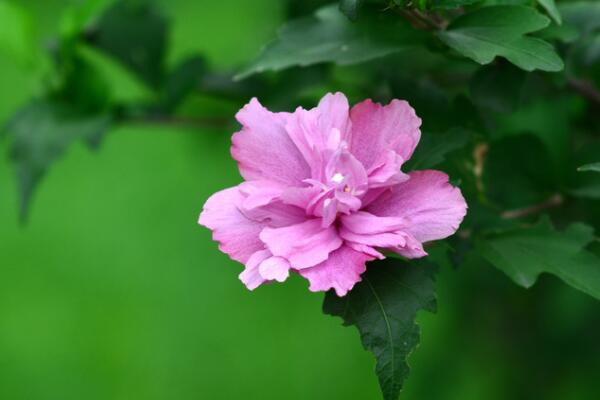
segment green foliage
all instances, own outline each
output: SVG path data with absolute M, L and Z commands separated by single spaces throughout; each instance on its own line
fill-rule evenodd
M 557 232 L 552 226 L 549 220 L 544 218 L 537 225 L 527 228 L 521 228 L 493 235 L 481 244 L 481 253 L 483 257 L 510 277 L 518 284 L 527 288 L 531 287 L 542 273 L 549 273 L 555 275 L 570 285 L 600 300 L 600 258 L 584 248 L 594 240 L 593 228 L 579 223 L 570 225 L 564 232 Z
M 0 55 L 5 54 L 3 55 L 15 58 L 20 62 L 25 65 L 32 62 L 35 49 L 33 38 L 33 25 L 30 17 L 24 9 L 14 3 L 2 0 L 0 3 Z
M 327 292 L 322 310 L 327 314 L 342 317 L 345 326 L 355 325 L 360 332 L 363 345 L 366 349 L 373 353 L 377 361 L 376 369 L 384 399 L 389 400 L 396 400 L 410 371 L 406 359 L 419 343 L 420 332 L 415 320 L 418 311 L 423 310 L 435 312 L 436 306 L 432 268 L 422 264 L 409 264 L 396 259 L 392 259 L 370 263 L 368 271 L 362 276 L 362 282 L 358 283 L 349 294 L 342 298 L 331 292 Z
M 562 24 L 562 18 L 560 13 L 556 5 L 555 0 L 537 0 L 539 4 L 543 7 L 551 18 L 558 24 Z
M 30 198 L 33 191 L 51 164 L 59 157 L 72 142 L 82 139 L 92 143 L 96 143 L 109 126 L 112 118 L 108 115 L 87 115 L 67 104 L 49 100 L 34 102 L 26 106 L 17 113 L 5 128 L 6 133 L 12 138 L 11 159 L 15 165 L 19 188 L 22 220 L 26 218 Z
M 350 21 L 334 6 L 329 6 L 316 11 L 315 15 L 290 22 L 279 30 L 278 38 L 267 46 L 253 63 L 238 74 L 237 78 L 242 79 L 251 75 L 269 70 L 276 71 L 295 66 L 307 66 L 318 63 L 331 62 L 342 65 L 348 65 L 366 61 L 400 51 L 419 44 L 422 36 L 401 20 L 382 15 L 366 15 L 354 24 Z
M 21 107 L 3 128 L 19 190 L 21 215 L 24 220 L 33 192 L 52 165 L 75 142 L 82 141 L 95 148 L 110 127 L 125 123 L 162 124 L 185 128 L 211 127 L 227 135 L 233 128 L 233 113 L 255 95 L 272 110 L 290 110 L 299 105 L 311 108 L 326 91 L 344 91 L 353 103 L 368 98 L 385 103 L 396 97 L 409 101 L 423 122 L 421 142 L 403 170 L 436 168 L 448 172 L 467 200 L 469 213 L 458 234 L 449 240 L 454 250 L 451 259 L 429 256 L 426 263 L 398 260 L 371 262 L 363 280 L 343 299 L 327 293 L 323 310 L 358 328 L 365 348 L 374 353 L 382 391 L 386 399 L 396 399 L 408 374 L 407 357 L 419 343 L 419 330 L 414 320 L 419 309 L 434 311 L 433 264 L 461 273 L 470 260 L 487 260 L 522 286 L 531 287 L 541 273 L 550 273 L 595 298 L 600 298 L 599 258 L 594 233 L 600 231 L 600 177 L 597 109 L 600 99 L 600 3 L 542 0 L 359 0 L 287 2 L 289 13 L 275 39 L 265 46 L 257 59 L 244 67 L 215 68 L 207 54 L 173 51 L 169 37 L 174 22 L 154 2 L 97 0 L 68 5 L 60 19 L 53 39 L 43 41 L 47 57 L 40 63 L 41 41 L 35 35 L 36 22 L 26 7 L 0 0 L 0 52 L 23 66 L 51 64 L 38 79 L 35 98 Z M 528 225 L 546 212 L 551 216 L 534 226 Z M 202 46 L 212 37 L 191 38 Z M 210 146 L 212 139 L 203 141 L 201 146 Z M 568 227 L 559 232 L 552 225 Z M 476 269 L 482 277 L 488 272 Z
M 593 163 L 591 164 L 587 164 L 582 166 L 578 168 L 578 171 L 584 172 L 587 171 L 600 172 L 600 163 Z
M 157 11 L 149 2 L 123 1 L 118 1 L 104 13 L 87 35 L 90 43 L 114 57 L 130 68 L 151 86 L 159 86 L 164 76 L 164 59 L 166 54 L 167 36 L 167 22 L 164 16 Z
M 493 6 L 479 9 L 458 18 L 451 23 L 447 30 L 439 33 L 440 38 L 453 49 L 481 64 L 487 64 L 491 62 L 498 56 L 504 57 L 517 66 L 527 71 L 539 69 L 546 71 L 560 71 L 563 67 L 563 63 L 551 45 L 543 40 L 525 35 L 545 28 L 549 24 L 549 20 L 531 8 L 519 6 Z

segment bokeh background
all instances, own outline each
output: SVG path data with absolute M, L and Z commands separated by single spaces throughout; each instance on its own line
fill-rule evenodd
M 0 298 L 0 400 L 263 399 L 379 399 L 373 357 L 361 348 L 358 331 L 321 312 L 322 295 L 308 292 L 306 282 L 296 277 L 283 285 L 269 285 L 249 293 L 237 279 L 241 267 L 219 252 L 208 231 L 195 223 L 203 203 L 211 193 L 241 181 L 229 152 L 231 130 L 132 124 L 111 129 L 99 152 L 90 152 L 82 143 L 71 147 L 40 184 L 27 225 L 19 225 L 17 192 L 12 170 L 6 158 L 7 142 L 0 143 Z M 412 371 L 402 399 L 597 399 L 600 375 L 600 313 L 596 301 L 546 276 L 530 292 L 517 287 L 499 272 L 486 265 L 466 262 L 458 271 L 444 268 L 438 276 L 439 313 L 418 316 L 424 338 L 410 359 Z M 159 3 L 172 20 L 169 61 L 172 65 L 191 53 L 202 52 L 214 66 L 233 69 L 252 59 L 285 18 L 288 5 L 280 0 L 235 0 L 205 1 L 165 0 Z M 34 72 L 0 53 L 0 123 L 4 121 L 36 92 L 38 79 Z M 42 44 L 56 34 L 60 14 L 71 2 L 64 0 L 22 0 L 35 17 L 35 39 Z M 202 98 L 193 103 L 209 116 L 214 109 L 232 116 L 238 106 Z

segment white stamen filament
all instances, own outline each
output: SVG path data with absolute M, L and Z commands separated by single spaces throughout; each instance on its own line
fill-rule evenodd
M 336 173 L 332 176 L 331 181 L 335 182 L 336 183 L 340 183 L 344 180 L 344 176 L 340 173 Z

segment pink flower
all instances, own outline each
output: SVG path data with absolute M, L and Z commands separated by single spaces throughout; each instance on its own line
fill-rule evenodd
M 293 113 L 271 113 L 255 98 L 235 115 L 243 128 L 233 135 L 232 156 L 236 159 L 245 182 L 214 194 L 207 200 L 198 222 L 211 229 L 221 251 L 246 266 L 239 279 L 251 290 L 266 282 L 286 280 L 291 270 L 310 280 L 310 291 L 326 291 L 332 288 L 342 297 L 359 281 L 368 261 L 385 258 L 380 251 L 386 249 L 411 259 L 426 256 L 423 243 L 453 235 L 466 213 L 467 206 L 460 190 L 450 185 L 446 174 L 433 170 L 402 172 L 401 167 L 411 156 L 419 141 L 421 121 L 406 101 L 394 100 L 386 107 L 367 99 L 350 109 L 346 97 L 340 93 L 326 95 L 315 109 L 307 110 L 299 108 Z

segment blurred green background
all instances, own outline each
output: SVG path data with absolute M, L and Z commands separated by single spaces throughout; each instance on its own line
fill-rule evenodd
M 308 292 L 306 282 L 296 277 L 283 285 L 269 285 L 249 293 L 237 279 L 241 267 L 220 253 L 207 230 L 195 224 L 202 204 L 211 193 L 241 181 L 229 153 L 230 131 L 141 125 L 113 128 L 97 153 L 92 153 L 82 144 L 73 145 L 42 182 L 34 201 L 28 225 L 18 224 L 18 201 L 12 170 L 6 159 L 6 141 L 0 144 L 0 322 L 0 400 L 124 399 L 379 399 L 373 357 L 362 349 L 356 329 L 342 327 L 340 320 L 321 314 L 322 295 Z M 438 276 L 439 313 L 419 315 L 424 339 L 410 359 L 412 371 L 402 399 L 597 399 L 600 374 L 600 317 L 596 301 L 547 277 L 529 292 L 518 288 L 496 269 L 468 262 L 458 271 L 443 269 Z M 173 64 L 192 53 L 202 51 L 213 65 L 232 68 L 249 61 L 272 36 L 284 17 L 285 3 L 279 0 L 239 0 L 203 1 L 165 0 L 160 3 L 173 22 L 169 61 Z M 37 90 L 35 73 L 1 54 L 0 59 L 0 123 L 4 121 Z M 21 1 L 35 16 L 35 38 L 42 44 L 54 35 L 67 0 Z M 215 105 L 205 99 L 200 104 L 227 110 L 231 116 L 237 110 L 229 105 Z

